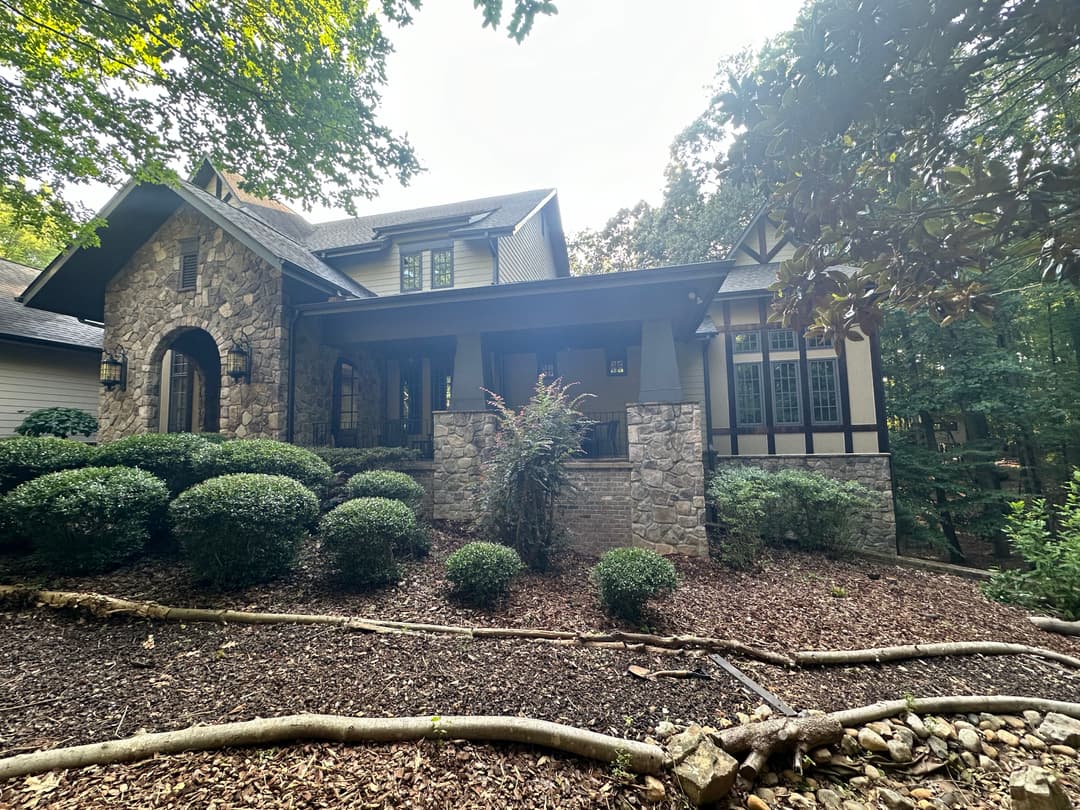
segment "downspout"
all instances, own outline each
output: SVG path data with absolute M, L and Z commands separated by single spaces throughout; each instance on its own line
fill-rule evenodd
M 710 473 L 715 471 L 715 455 L 712 450 L 712 412 L 710 366 L 709 361 L 709 347 L 714 335 L 707 335 L 702 342 L 702 352 L 704 395 L 706 438 L 705 448 L 707 469 Z
M 295 418 L 295 389 L 296 385 L 295 376 L 297 335 L 297 327 L 303 312 L 294 309 L 290 317 L 289 331 L 288 382 L 287 391 L 286 442 L 293 443 L 295 432 L 294 422 Z
M 493 258 L 493 264 L 492 285 L 500 285 L 500 275 L 499 256 L 498 237 L 489 237 L 489 245 Z

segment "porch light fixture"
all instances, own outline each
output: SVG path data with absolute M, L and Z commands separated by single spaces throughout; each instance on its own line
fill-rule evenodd
M 104 350 L 99 369 L 99 381 L 106 390 L 110 391 L 118 387 L 122 390 L 126 389 L 127 356 L 125 350 L 118 346 L 112 351 Z
M 237 339 L 228 350 L 226 358 L 226 372 L 235 383 L 243 380 L 250 383 L 251 375 L 251 347 L 245 338 Z

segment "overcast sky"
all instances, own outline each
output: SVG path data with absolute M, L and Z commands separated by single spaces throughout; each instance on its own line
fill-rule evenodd
M 541 18 L 520 46 L 499 32 L 481 28 L 482 19 L 469 0 L 427 0 L 410 27 L 392 33 L 396 51 L 389 60 L 382 119 L 398 133 L 407 133 L 426 171 L 405 188 L 388 180 L 378 198 L 358 203 L 361 215 L 536 188 L 557 187 L 566 233 L 603 225 L 617 210 L 643 199 L 659 201 L 670 141 L 705 108 L 718 59 L 791 27 L 802 0 L 557 0 L 559 15 Z M 98 189 L 83 200 L 92 207 L 99 208 L 111 194 Z M 316 210 L 306 215 L 314 221 L 340 217 L 341 212 Z

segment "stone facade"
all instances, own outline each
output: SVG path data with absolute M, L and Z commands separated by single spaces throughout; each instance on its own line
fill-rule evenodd
M 702 409 L 700 403 L 638 403 L 627 406 L 627 421 L 631 491 L 630 515 L 633 543 L 652 548 L 663 554 L 678 553 L 693 556 L 709 556 L 705 525 L 704 472 L 702 426 Z
M 560 497 L 558 504 L 558 518 L 571 547 L 580 552 L 598 556 L 611 549 L 629 545 L 631 536 L 630 464 L 624 461 L 613 460 L 571 461 L 566 467 L 571 488 Z
M 433 414 L 434 469 L 433 478 L 434 491 L 432 512 L 434 519 L 464 522 L 474 520 L 476 516 L 475 500 L 482 478 L 482 462 L 494 444 L 497 424 L 496 414 L 485 411 L 438 411 Z
M 788 455 L 718 456 L 716 460 L 717 469 L 738 466 L 752 466 L 774 472 L 785 469 L 800 469 L 820 473 L 837 479 L 856 481 L 874 492 L 876 496 L 875 505 L 863 515 L 860 527 L 863 548 L 896 555 L 896 529 L 890 456 L 886 454 L 823 454 L 819 455 Z
M 178 337 L 191 330 L 204 330 L 216 345 L 221 362 L 219 430 L 228 436 L 284 438 L 287 342 L 281 273 L 187 205 L 167 220 L 111 280 L 106 289 L 104 347 L 108 350 L 124 347 L 128 364 L 126 390 L 101 391 L 99 440 L 107 442 L 130 434 L 159 430 L 161 415 L 161 370 L 164 354 Z M 234 382 L 224 373 L 225 355 L 235 339 L 246 338 L 252 349 L 251 382 Z M 181 240 L 198 239 L 199 269 L 195 290 L 178 290 Z

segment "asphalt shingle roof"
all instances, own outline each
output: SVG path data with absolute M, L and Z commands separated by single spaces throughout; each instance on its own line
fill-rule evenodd
M 540 189 L 510 194 L 464 201 L 447 204 L 346 219 L 313 225 L 314 231 L 306 240 L 308 248 L 316 252 L 366 244 L 376 240 L 379 230 L 441 220 L 469 218 L 469 222 L 455 228 L 455 233 L 480 232 L 492 229 L 513 228 L 544 200 L 553 193 L 554 189 Z
M 729 271 L 717 294 L 721 295 L 744 292 L 765 291 L 777 280 L 777 276 L 780 265 L 778 262 L 764 265 L 733 266 Z
M 38 270 L 0 258 L 0 337 L 39 341 L 71 346 L 100 349 L 102 345 L 102 329 L 80 322 L 77 318 L 25 306 L 15 300 L 38 274 Z

